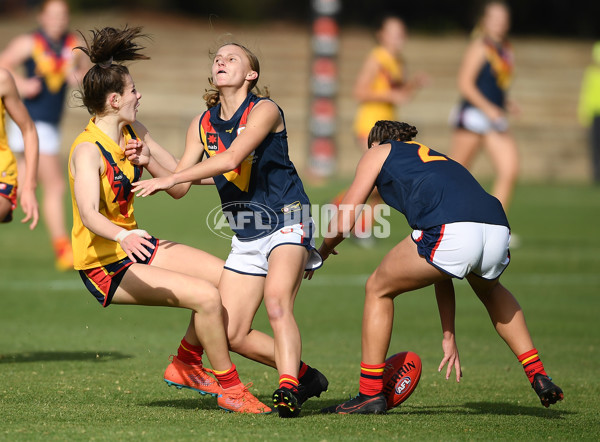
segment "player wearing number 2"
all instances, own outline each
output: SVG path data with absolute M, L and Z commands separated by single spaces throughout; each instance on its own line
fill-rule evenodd
M 462 374 L 454 330 L 454 291 L 452 278 L 466 279 L 485 306 L 498 333 L 522 363 L 530 382 L 546 407 L 563 398 L 562 390 L 551 382 L 535 349 L 525 322 L 522 310 L 514 297 L 498 280 L 509 263 L 509 224 L 499 201 L 484 190 L 464 167 L 447 157 L 411 140 L 417 135 L 416 127 L 404 123 L 389 121 L 378 121 L 369 134 L 367 151 L 358 164 L 354 180 L 340 205 L 340 209 L 327 230 L 334 234 L 324 239 L 319 251 L 324 260 L 331 254 L 337 253 L 334 249 L 351 230 L 359 213 L 357 207 L 363 204 L 376 185 L 385 202 L 405 215 L 414 231 L 388 253 L 367 281 L 362 331 L 362 357 L 359 395 L 347 402 L 324 409 L 328 413 L 385 413 L 387 400 L 382 392 L 384 364 L 391 337 L 395 297 L 400 294 L 434 284 L 442 323 L 444 356 L 439 369 L 447 363 L 446 379 L 454 366 L 457 382 Z M 305 276 L 310 279 L 314 272 L 309 272 Z

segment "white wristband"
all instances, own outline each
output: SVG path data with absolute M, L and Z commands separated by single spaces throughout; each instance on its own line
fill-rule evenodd
M 130 230 L 122 229 L 115 237 L 115 241 L 119 242 L 119 243 L 126 237 L 130 234 L 136 234 L 141 237 L 149 236 L 148 235 L 148 234 L 145 230 L 141 229 L 136 229 Z

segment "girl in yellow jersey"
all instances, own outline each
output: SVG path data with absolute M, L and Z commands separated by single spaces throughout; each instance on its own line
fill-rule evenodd
M 410 101 L 418 90 L 427 83 L 428 77 L 421 72 L 409 81 L 402 52 L 406 41 L 407 32 L 405 24 L 399 17 L 389 16 L 383 19 L 376 35 L 378 43 L 365 60 L 357 77 L 354 89 L 354 95 L 359 104 L 354 123 L 354 129 L 360 148 L 366 151 L 368 134 L 375 123 L 380 120 L 396 120 L 396 106 Z
M 126 28 L 122 30 L 106 28 L 92 32 L 92 41 L 80 48 L 95 64 L 85 75 L 82 86 L 82 100 L 92 117 L 84 131 L 76 139 L 71 148 L 68 165 L 73 207 L 73 241 L 74 264 L 87 288 L 103 306 L 120 304 L 181 307 L 192 310 L 191 321 L 177 353 L 165 373 L 166 384 L 193 389 L 201 393 L 218 396 L 218 405 L 225 410 L 246 413 L 269 413 L 270 409 L 255 398 L 240 381 L 236 368 L 230 360 L 220 297 L 216 287 L 223 267 L 221 260 L 202 251 L 177 243 L 156 239 L 138 227 L 134 214 L 132 184 L 140 178 L 143 167 L 156 177 L 175 169 L 177 161 L 152 139 L 148 130 L 135 118 L 141 97 L 127 68 L 118 62 L 149 58 L 139 53 L 143 48 L 134 41 L 142 35 L 141 28 Z M 144 165 L 132 165 L 124 151 L 139 153 L 143 148 L 148 160 Z M 218 383 L 202 367 L 202 354 L 205 349 Z
M 429 79 L 425 73 L 419 73 L 409 80 L 406 71 L 405 61 L 402 52 L 404 48 L 407 35 L 406 26 L 403 20 L 394 16 L 384 17 L 376 34 L 377 46 L 373 48 L 365 60 L 355 82 L 354 91 L 354 97 L 359 103 L 354 122 L 354 132 L 358 145 L 363 151 L 367 151 L 367 138 L 372 127 L 378 120 L 396 120 L 396 107 L 411 100 L 419 89 L 426 85 Z M 360 232 L 355 232 L 359 238 L 370 238 L 370 231 L 374 216 L 374 210 L 366 210 L 362 215 L 357 227 Z M 372 207 L 383 202 L 375 189 L 368 203 Z M 343 197 L 343 191 L 333 203 L 337 204 Z
M 9 147 L 5 127 L 5 110 L 23 132 L 25 159 L 27 166 L 23 187 L 20 192 L 20 198 L 21 206 L 25 214 L 24 223 L 31 221 L 30 230 L 36 227 L 38 220 L 38 205 L 35 193 L 38 162 L 38 137 L 35 126 L 19 96 L 14 80 L 8 71 L 0 68 L 0 223 L 11 222 L 13 212 L 17 204 L 17 165 L 15 157 Z

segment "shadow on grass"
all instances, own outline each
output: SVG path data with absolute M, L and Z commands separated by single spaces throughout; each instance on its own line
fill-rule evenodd
M 467 402 L 463 404 L 424 406 L 406 404 L 388 411 L 388 414 L 432 415 L 484 415 L 507 416 L 528 416 L 539 417 L 547 419 L 561 419 L 566 416 L 576 414 L 575 412 L 560 409 L 560 403 L 546 410 L 542 405 L 536 406 L 526 406 L 503 402 Z M 322 407 L 338 404 L 348 399 L 346 399 L 335 402 L 326 401 Z M 315 411 L 311 413 L 316 415 L 320 411 Z
M 217 399 L 208 395 L 202 395 L 198 394 L 198 398 L 194 399 L 163 400 L 143 403 L 139 405 L 150 407 L 171 408 L 193 410 L 197 409 L 204 410 L 210 410 L 219 409 L 217 403 Z
M 467 402 L 463 404 L 436 406 L 412 406 L 398 407 L 392 412 L 399 413 L 433 415 L 443 414 L 462 415 L 485 415 L 508 416 L 525 416 L 542 417 L 548 419 L 561 419 L 565 416 L 575 414 L 574 412 L 560 409 L 560 404 L 547 409 L 541 405 L 537 406 L 526 406 L 503 402 Z
M 4 354 L 0 354 L 0 364 L 5 363 L 49 362 L 60 361 L 76 361 L 99 362 L 110 362 L 118 360 L 132 358 L 132 356 L 118 352 L 96 352 L 74 351 L 35 351 L 28 352 Z

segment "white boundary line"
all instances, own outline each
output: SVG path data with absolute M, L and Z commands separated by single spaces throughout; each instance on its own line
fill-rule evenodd
M 507 275 L 501 278 L 502 282 L 537 286 L 550 285 L 562 285 L 575 286 L 596 285 L 600 289 L 600 274 L 580 273 L 554 274 L 535 274 Z M 86 291 L 83 283 L 78 279 L 71 280 L 16 280 L 0 282 L 0 294 L 6 290 L 17 291 L 37 290 L 58 291 Z M 339 274 L 320 274 L 316 271 L 312 280 L 303 282 L 302 286 L 308 289 L 312 286 L 364 286 L 370 274 L 343 275 Z M 467 283 L 463 280 L 457 283 Z
M 510 284 L 512 283 L 530 285 L 571 285 L 575 286 L 590 285 L 596 285 L 600 289 L 600 274 L 582 273 L 577 274 L 573 273 L 565 274 L 553 274 L 533 274 L 507 275 L 501 277 L 501 282 Z M 325 275 L 319 276 L 318 271 L 313 276 L 312 281 L 303 281 L 303 286 L 312 284 L 322 286 L 336 285 L 345 286 L 349 286 L 364 285 L 370 275 L 369 274 L 347 275 Z M 453 280 L 458 283 L 467 283 L 466 280 L 457 280 Z

